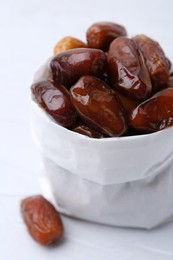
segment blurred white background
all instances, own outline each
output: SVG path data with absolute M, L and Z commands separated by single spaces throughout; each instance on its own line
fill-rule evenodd
M 30 92 L 29 87 L 31 83 L 33 73 L 40 64 L 52 54 L 53 47 L 59 39 L 67 35 L 75 36 L 85 41 L 85 32 L 92 23 L 99 21 L 111 21 L 119 23 L 125 26 L 130 36 L 140 33 L 146 34 L 158 40 L 169 58 L 173 60 L 173 13 L 173 0 L 147 0 L 143 1 L 137 0 L 105 0 L 89 0 L 85 1 L 75 0 L 31 0 L 27 1 L 17 0 L 0 0 L 0 96 L 0 172 L 1 176 L 0 183 L 0 260 L 42 259 L 81 260 L 105 260 L 109 259 L 134 260 L 162 260 L 173 259 L 173 224 L 171 223 L 150 231 L 115 228 L 88 223 L 64 217 L 65 231 L 65 240 L 57 247 L 47 249 L 36 244 L 27 233 L 20 217 L 19 200 L 25 196 L 40 193 L 37 174 L 39 170 L 39 156 L 31 137 L 29 120 L 30 114 Z

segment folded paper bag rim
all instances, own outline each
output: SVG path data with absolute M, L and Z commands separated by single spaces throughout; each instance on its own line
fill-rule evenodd
M 32 133 L 34 139 L 44 156 L 61 167 L 88 180 L 104 185 L 109 185 L 117 183 L 121 183 L 143 179 L 153 174 L 163 163 L 172 159 L 173 157 L 173 127 L 168 128 L 161 131 L 150 134 L 140 135 L 136 136 L 116 137 L 97 139 L 92 138 L 76 133 L 61 126 L 55 122 L 33 101 L 31 102 L 32 114 Z

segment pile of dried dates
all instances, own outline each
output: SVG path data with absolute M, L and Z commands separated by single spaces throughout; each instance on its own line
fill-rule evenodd
M 138 35 L 131 38 L 127 37 L 126 29 L 122 26 L 111 22 L 100 22 L 92 25 L 87 31 L 86 36 L 87 44 L 73 37 L 66 37 L 57 43 L 54 49 L 54 55 L 48 66 L 48 77 L 32 85 L 31 88 L 33 98 L 58 124 L 78 133 L 94 138 L 112 137 L 139 134 L 150 133 L 164 129 L 173 125 L 173 74 L 171 74 L 171 64 L 158 42 L 144 35 Z

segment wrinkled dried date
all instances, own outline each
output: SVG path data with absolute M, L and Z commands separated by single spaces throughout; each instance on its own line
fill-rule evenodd
M 169 74 L 170 64 L 158 42 L 157 42 L 150 38 L 144 35 L 138 35 L 132 38 L 132 39 L 140 48 L 145 58 L 148 69 L 151 77 L 154 82 L 156 81 L 158 83 L 166 82 L 168 80 Z
M 129 95 L 136 100 L 139 101 L 143 100 L 150 96 L 152 88 L 151 82 L 148 70 L 147 68 L 142 54 L 133 42 L 133 41 L 127 38 L 123 37 L 119 37 L 112 42 L 109 49 L 108 54 L 108 63 L 109 75 L 111 79 L 112 83 L 115 87 L 118 86 L 118 88 L 126 94 Z
M 152 132 L 161 130 L 165 128 L 173 125 L 173 88 L 168 88 L 158 92 L 149 99 L 140 104 L 136 109 L 134 109 L 130 117 L 129 123 L 135 129 L 147 132 Z
M 45 199 L 41 196 L 36 196 L 28 197 L 21 202 L 21 210 L 22 216 L 29 232 L 34 239 L 39 243 L 43 245 L 48 245 L 56 242 L 62 238 L 64 230 L 62 222 L 59 214 L 53 206 L 52 204 L 51 204 Z
M 122 26 L 114 23 L 108 22 L 100 22 L 92 25 L 87 31 L 87 38 L 88 46 L 92 48 L 96 48 L 104 50 L 104 51 L 107 50 L 111 42 L 116 38 L 122 36 L 126 36 L 127 34 L 125 28 Z
M 73 37 L 67 36 L 62 39 L 55 45 L 54 50 L 54 54 L 56 55 L 64 51 L 76 48 L 85 48 L 87 47 L 85 43 Z
M 36 83 L 31 86 L 31 90 L 34 98 L 38 104 L 54 118 L 56 122 L 57 122 L 61 125 L 66 127 L 70 127 L 73 126 L 76 120 L 77 116 L 76 112 L 71 102 L 70 96 L 68 91 L 64 86 L 60 85 L 55 85 L 54 83 L 47 81 L 42 81 Z
M 119 102 L 116 98 L 111 89 L 106 83 L 92 76 L 82 76 L 79 80 L 70 90 L 71 94 L 71 98 L 73 103 L 77 110 L 82 120 L 102 133 L 108 136 L 120 136 L 126 131 L 127 127 L 126 120 L 123 108 Z
M 102 134 L 97 131 L 96 131 L 90 127 L 87 126 L 83 124 L 81 124 L 79 125 L 73 129 L 73 131 L 79 133 L 83 135 L 85 135 L 91 138 L 102 138 L 103 136 Z
M 83 48 L 79 48 L 77 49 L 69 50 L 59 54 L 55 56 L 52 60 L 50 64 L 50 68 L 52 72 L 54 81 L 60 84 L 62 84 L 66 86 L 70 86 L 74 84 L 81 76 L 86 75 L 91 75 L 99 77 L 100 76 L 104 73 L 106 66 L 107 61 L 105 53 L 103 51 L 95 49 Z

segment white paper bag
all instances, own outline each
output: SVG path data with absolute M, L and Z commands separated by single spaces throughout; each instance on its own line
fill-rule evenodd
M 60 126 L 56 123 L 32 100 L 32 131 L 34 139 L 41 152 L 43 165 L 42 174 L 42 187 L 44 196 L 51 200 L 60 212 L 68 215 L 87 220 L 111 225 L 132 227 L 151 228 L 158 225 L 163 222 L 167 221 L 173 214 L 173 127 L 162 131 L 147 135 L 98 139 L 93 139 L 66 129 Z M 36 73 L 34 77 L 34 82 L 44 77 L 47 72 L 47 61 Z

